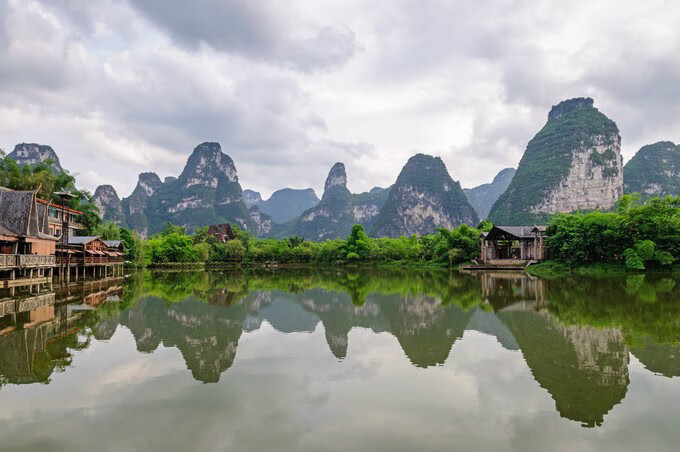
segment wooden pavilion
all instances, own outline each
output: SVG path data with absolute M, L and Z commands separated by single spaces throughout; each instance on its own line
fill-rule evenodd
M 495 226 L 490 231 L 481 234 L 481 246 L 480 259 L 484 264 L 493 265 L 523 265 L 547 259 L 544 243 L 546 226 Z

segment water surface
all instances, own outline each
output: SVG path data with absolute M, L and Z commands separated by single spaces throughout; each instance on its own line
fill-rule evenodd
M 443 271 L 282 270 L 241 272 L 140 272 L 115 281 L 0 296 L 0 451 L 160 450 L 309 451 L 375 450 L 568 451 L 676 450 L 680 440 L 680 283 L 679 277 L 668 274 L 544 280 L 517 273 L 462 273 Z

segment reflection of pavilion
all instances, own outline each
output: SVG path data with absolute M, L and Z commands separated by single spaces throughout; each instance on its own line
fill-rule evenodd
M 546 281 L 532 276 L 524 272 L 494 271 L 484 271 L 464 272 L 473 276 L 479 280 L 481 284 L 482 296 L 485 302 L 491 304 L 495 311 L 516 303 L 528 303 L 540 306 L 544 306 L 546 301 Z

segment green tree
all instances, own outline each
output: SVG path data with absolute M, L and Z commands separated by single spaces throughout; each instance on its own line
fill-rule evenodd
M 103 240 L 121 240 L 121 229 L 115 223 L 108 221 L 101 223 L 95 230 L 93 234 L 99 236 Z

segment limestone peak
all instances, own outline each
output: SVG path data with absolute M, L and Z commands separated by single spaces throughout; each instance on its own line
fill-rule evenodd
M 557 119 L 565 114 L 578 108 L 587 107 L 593 107 L 594 103 L 593 99 L 589 97 L 579 97 L 562 101 L 556 105 L 552 106 L 552 107 L 548 115 L 548 119 L 549 121 Z
M 345 167 L 343 163 L 337 162 L 332 167 L 325 182 L 324 191 L 326 191 L 334 187 L 339 187 L 346 188 L 347 183 L 347 179 Z

